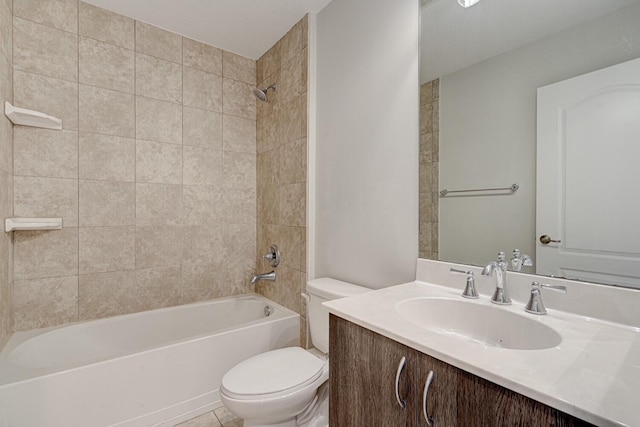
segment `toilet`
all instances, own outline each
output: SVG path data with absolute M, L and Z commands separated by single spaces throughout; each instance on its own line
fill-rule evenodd
M 313 279 L 307 283 L 307 291 L 309 298 L 307 303 L 311 342 L 316 347 L 309 350 L 298 347 L 282 348 L 257 355 L 242 362 L 229 370 L 223 377 L 220 389 L 221 401 L 227 409 L 244 420 L 244 427 L 320 427 L 328 425 L 328 395 L 327 382 L 329 375 L 329 313 L 322 305 L 323 302 L 368 292 L 370 289 L 328 278 Z

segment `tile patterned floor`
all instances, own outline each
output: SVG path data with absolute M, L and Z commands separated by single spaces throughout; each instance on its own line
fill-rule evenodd
M 180 424 L 175 427 L 243 427 L 243 420 L 235 416 L 224 407 L 221 407 Z

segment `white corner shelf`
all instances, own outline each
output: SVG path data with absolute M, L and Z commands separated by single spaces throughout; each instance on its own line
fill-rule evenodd
M 59 230 L 63 228 L 62 218 L 5 218 L 5 232 L 20 231 L 29 231 L 52 230 Z
M 62 120 L 58 118 L 39 112 L 14 106 L 10 103 L 5 101 L 5 115 L 13 124 L 34 127 L 57 130 L 62 130 Z

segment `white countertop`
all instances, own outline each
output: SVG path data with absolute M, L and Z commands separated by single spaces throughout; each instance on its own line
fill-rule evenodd
M 548 308 L 548 315 L 538 316 L 524 312 L 522 303 L 516 301 L 510 306 L 495 306 L 485 294 L 479 300 L 466 300 L 460 296 L 461 290 L 420 281 L 416 281 L 326 303 L 329 312 L 490 381 L 599 426 L 640 426 L 640 328 L 586 317 Z M 515 350 L 487 346 L 423 328 L 401 317 L 395 309 L 397 302 L 416 297 L 441 297 L 464 300 L 472 304 L 481 304 L 527 317 L 551 327 L 562 336 L 562 343 L 556 347 L 539 350 Z

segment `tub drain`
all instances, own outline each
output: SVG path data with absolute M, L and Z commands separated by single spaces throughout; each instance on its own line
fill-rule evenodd
M 269 317 L 273 312 L 274 311 L 273 308 L 267 305 L 264 309 L 264 313 L 265 317 Z

